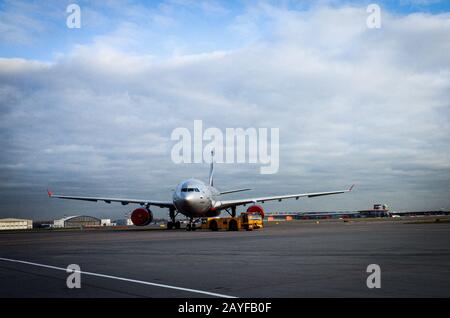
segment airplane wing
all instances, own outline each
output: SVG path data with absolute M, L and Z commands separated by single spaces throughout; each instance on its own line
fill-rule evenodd
M 219 195 L 234 193 L 239 192 L 253 190 L 249 188 L 243 188 L 241 189 L 237 189 L 222 191 L 220 191 Z
M 123 205 L 126 205 L 130 203 L 143 205 L 150 205 L 157 206 L 161 208 L 174 208 L 173 202 L 169 201 L 165 201 L 143 200 L 132 199 L 116 198 L 94 197 L 70 196 L 53 194 L 52 192 L 48 191 L 48 196 L 51 198 L 67 199 L 74 200 L 78 200 L 95 202 L 102 201 L 109 204 L 112 202 L 119 202 Z
M 289 199 L 293 198 L 297 199 L 301 197 L 313 197 L 331 195 L 349 192 L 353 189 L 354 185 L 352 185 L 349 189 L 343 190 L 334 191 L 326 192 L 306 193 L 285 195 L 273 196 L 253 198 L 244 199 L 228 200 L 223 200 L 215 202 L 214 209 L 224 209 L 237 206 L 260 202 L 263 203 L 267 201 L 272 201 L 276 200 L 281 201 L 285 199 Z

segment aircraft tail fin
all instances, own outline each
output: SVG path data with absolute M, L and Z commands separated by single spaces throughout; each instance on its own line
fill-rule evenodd
M 214 151 L 211 151 L 211 161 L 210 165 L 209 180 L 209 185 L 212 186 L 213 186 L 214 182 Z

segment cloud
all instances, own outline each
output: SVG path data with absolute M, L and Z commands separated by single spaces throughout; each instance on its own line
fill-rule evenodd
M 449 140 L 450 61 L 445 54 L 449 49 L 449 15 L 414 14 L 403 16 L 383 14 L 382 30 L 370 30 L 365 27 L 366 8 L 350 6 L 320 6 L 301 11 L 271 6 L 265 3 L 250 8 L 228 24 L 231 31 L 237 21 L 262 31 L 256 37 L 250 32 L 246 45 L 233 49 L 218 49 L 199 53 L 159 55 L 143 53 L 122 41 L 127 38 L 132 42 L 147 35 L 137 23 L 122 24 L 107 34 L 96 36 L 92 42 L 76 45 L 70 53 L 60 55 L 49 63 L 23 59 L 0 59 L 0 124 L 1 140 L 0 173 L 5 182 L 0 190 L 0 214 L 5 215 L 12 212 L 26 216 L 71 214 L 83 211 L 103 216 L 124 214 L 124 207 L 44 200 L 46 187 L 73 194 L 124 196 L 142 198 L 170 199 L 171 190 L 177 182 L 190 177 L 207 178 L 207 165 L 175 165 L 170 161 L 171 131 L 177 127 L 192 128 L 194 119 L 203 119 L 205 127 L 280 127 L 280 171 L 276 176 L 259 175 L 256 165 L 222 165 L 218 167 L 217 184 L 223 188 L 254 186 L 256 195 L 340 189 L 354 182 L 358 184 L 355 192 L 348 196 L 267 205 L 269 209 L 284 210 L 363 209 L 378 201 L 387 203 L 396 209 L 449 208 L 450 162 Z
M 401 0 L 400 3 L 402 5 L 414 5 L 425 6 L 434 4 L 443 2 L 441 1 L 443 0 Z

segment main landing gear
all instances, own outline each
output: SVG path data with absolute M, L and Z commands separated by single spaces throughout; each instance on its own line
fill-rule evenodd
M 233 218 L 237 217 L 236 216 L 236 206 L 232 206 L 234 207 L 231 207 L 231 212 L 229 207 L 229 209 L 225 209 L 226 212 Z
M 175 213 L 175 211 L 172 207 L 169 212 L 169 214 L 171 221 L 170 220 L 167 224 L 167 229 L 171 230 L 172 229 L 179 229 L 181 228 L 181 224 L 180 221 L 176 221 L 176 219 L 175 219 L 178 214 L 179 213 Z

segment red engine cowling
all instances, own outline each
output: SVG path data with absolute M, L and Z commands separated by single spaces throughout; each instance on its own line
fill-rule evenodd
M 134 225 L 139 226 L 144 226 L 150 224 L 153 219 L 153 217 L 152 213 L 149 209 L 143 208 L 138 208 L 133 211 L 131 215 L 131 220 Z
M 250 206 L 247 210 L 247 212 L 251 213 L 255 213 L 255 212 L 260 214 L 263 219 L 264 217 L 264 208 L 262 206 L 258 205 L 254 205 Z

